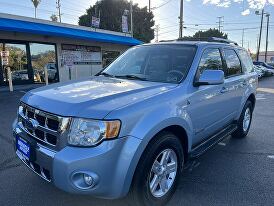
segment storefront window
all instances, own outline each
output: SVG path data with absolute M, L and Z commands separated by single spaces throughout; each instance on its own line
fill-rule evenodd
M 36 43 L 30 43 L 31 64 L 32 64 L 34 78 L 34 82 L 37 83 L 45 82 L 45 70 L 47 70 L 48 76 L 48 81 L 51 82 L 57 82 L 58 80 L 58 74 L 56 58 L 56 54 L 55 45 L 42 44 Z
M 18 44 L 4 43 L 6 44 L 1 44 L 1 48 L 0 49 L 1 51 L 6 50 L 4 51 L 9 51 L 8 65 L 11 69 L 12 81 L 15 83 L 22 81 L 30 80 L 30 76 L 28 70 L 26 46 L 25 44 Z M 8 77 L 6 67 L 2 66 L 1 68 L 2 72 L 3 81 L 6 82 L 8 81 Z

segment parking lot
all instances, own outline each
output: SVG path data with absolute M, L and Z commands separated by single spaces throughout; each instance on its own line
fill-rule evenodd
M 169 204 L 170 205 L 245 205 L 273 205 L 274 201 L 274 133 L 273 129 L 274 123 L 274 77 L 269 77 L 261 79 L 259 86 L 257 97 L 257 102 L 250 132 L 247 138 L 243 139 L 233 139 L 229 137 L 195 161 L 185 170 L 178 189 Z M 92 197 L 71 195 L 59 190 L 52 185 L 44 181 L 27 169 L 16 157 L 12 146 L 11 127 L 12 122 L 16 115 L 16 111 L 19 99 L 28 89 L 23 89 L 10 93 L 7 91 L 0 91 L 0 112 L 1 116 L 0 121 L 0 205 L 6 206 L 9 205 L 78 205 L 127 205 L 124 199 L 114 201 L 98 199 Z

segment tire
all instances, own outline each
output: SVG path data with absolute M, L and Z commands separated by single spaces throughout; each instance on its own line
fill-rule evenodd
M 149 206 L 158 206 L 165 205 L 171 198 L 175 191 L 181 175 L 184 162 L 184 153 L 183 148 L 180 141 L 176 136 L 171 133 L 166 132 L 162 132 L 156 136 L 148 146 L 142 155 L 140 160 L 135 171 L 128 200 L 130 205 Z M 162 168 L 158 163 L 162 162 L 164 155 L 168 155 L 169 153 L 169 157 L 166 164 L 164 163 L 161 165 L 167 165 L 175 171 L 169 174 L 165 174 L 169 171 L 165 171 L 164 166 Z M 153 189 L 150 189 L 152 185 L 153 179 L 157 183 Z M 165 185 L 168 189 L 163 192 L 160 188 Z M 174 162 L 176 162 L 178 166 L 174 166 Z M 155 166 L 153 171 L 152 168 L 153 164 Z M 160 186 L 159 182 L 162 182 L 161 186 Z M 160 181 L 161 177 L 163 181 Z M 156 176 L 156 172 L 158 173 Z
M 232 137 L 238 138 L 242 138 L 246 137 L 249 131 L 252 120 L 253 109 L 253 105 L 252 105 L 251 101 L 248 100 L 245 105 L 243 109 L 240 117 L 238 121 L 237 129 L 236 131 L 232 133 Z M 244 121 L 248 119 L 245 119 L 247 113 L 249 113 L 249 122 Z

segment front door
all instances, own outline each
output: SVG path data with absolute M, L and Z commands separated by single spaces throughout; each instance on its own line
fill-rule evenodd
M 9 51 L 9 56 L 8 65 L 6 66 L 2 65 L 2 63 L 0 63 L 1 65 L 0 72 L 0 84 L 2 85 L 6 85 L 8 84 L 8 80 L 7 67 L 10 67 L 11 71 L 11 75 L 13 83 L 14 84 L 20 84 L 29 83 L 33 81 L 32 78 L 33 75 L 30 67 L 29 64 L 27 53 L 27 45 L 25 44 L 9 43 L 0 43 L 0 51 Z
M 218 85 L 206 85 L 200 86 L 195 88 L 195 90 L 189 98 L 190 105 L 188 108 L 188 113 L 193 124 L 194 132 L 193 145 L 196 145 L 225 126 L 231 117 L 230 117 L 228 109 L 229 106 L 228 101 L 228 97 L 225 91 L 225 84 Z M 198 71 L 198 76 L 206 70 L 223 70 L 224 67 L 219 48 L 209 48 L 204 50 L 199 64 Z

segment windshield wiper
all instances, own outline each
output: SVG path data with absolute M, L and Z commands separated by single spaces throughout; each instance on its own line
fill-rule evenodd
M 147 78 L 136 76 L 137 75 L 128 74 L 128 75 L 115 76 L 116 78 L 120 78 L 135 79 L 145 81 L 146 79 Z
M 115 76 L 105 72 L 101 72 L 103 73 L 99 73 L 99 75 L 102 75 L 106 77 L 115 77 Z

